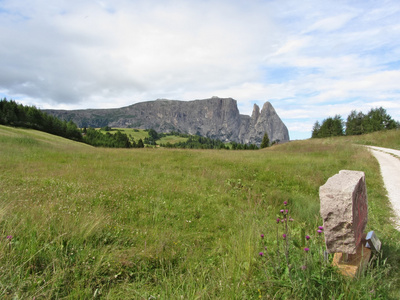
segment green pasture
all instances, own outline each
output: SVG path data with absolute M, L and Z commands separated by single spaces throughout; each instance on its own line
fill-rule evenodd
M 257 151 L 190 150 L 155 148 L 133 149 L 114 149 L 96 148 L 37 131 L 0 126 L 0 297 L 6 299 L 296 299 L 400 299 L 400 234 L 390 223 L 391 213 L 377 162 L 367 150 L 346 139 L 318 139 L 291 142 Z M 284 201 L 288 201 L 294 228 L 293 235 L 300 228 L 311 235 L 315 234 L 315 227 L 320 225 L 318 188 L 329 178 L 343 169 L 365 171 L 369 203 L 369 220 L 367 230 L 375 230 L 383 245 L 383 253 L 364 275 L 355 281 L 347 280 L 333 270 L 328 277 L 308 277 L 307 281 L 291 279 L 272 281 L 258 253 L 264 248 L 259 235 L 265 234 L 263 242 L 268 247 L 273 247 L 276 242 L 276 219 Z M 131 128 L 126 133 L 139 138 Z M 397 130 L 392 137 L 398 140 L 400 136 Z
M 148 133 L 147 131 L 142 129 L 124 128 L 112 128 L 112 130 L 110 131 L 99 130 L 103 133 L 104 133 L 108 132 L 112 134 L 116 132 L 117 130 L 120 131 L 125 134 L 129 137 L 133 137 L 136 142 L 140 139 L 144 140 L 144 138 L 148 137 Z
M 157 143 L 160 144 L 168 144 L 166 143 L 175 144 L 181 142 L 186 142 L 188 138 L 187 138 L 171 135 L 163 137 L 161 139 L 157 140 Z
M 141 129 L 125 128 L 112 128 L 112 130 L 110 131 L 106 131 L 102 130 L 100 131 L 104 133 L 109 132 L 112 134 L 116 132 L 118 130 L 125 134 L 129 137 L 133 138 L 136 142 L 140 139 L 144 140 L 147 137 L 149 137 L 148 132 L 149 131 Z M 166 136 L 161 138 L 162 139 L 157 140 L 157 144 L 164 144 L 168 143 L 173 144 L 187 141 L 187 138 L 171 135 L 170 136 Z
M 347 136 L 341 138 L 349 142 L 364 145 L 378 146 L 400 150 L 400 132 L 398 128 L 393 130 L 389 130 L 376 132 L 368 134 L 356 136 Z
M 144 140 L 147 137 L 149 137 L 148 132 L 147 130 L 128 128 L 112 128 L 112 130 L 110 131 L 106 131 L 102 130 L 100 131 L 104 133 L 109 132 L 112 134 L 116 132 L 117 130 L 120 131 L 125 134 L 132 139 L 133 138 L 136 142 L 140 139 Z M 187 141 L 187 138 L 177 136 L 173 135 L 169 135 L 167 136 L 160 138 L 162 139 L 157 140 L 157 144 L 166 144 L 168 143 L 173 144 Z

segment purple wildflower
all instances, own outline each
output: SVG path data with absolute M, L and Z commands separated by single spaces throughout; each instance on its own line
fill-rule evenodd
M 286 206 L 288 203 L 289 202 L 285 201 L 282 203 Z
M 304 251 L 307 252 L 310 250 L 310 249 L 306 247 L 305 249 L 304 247 Z
M 322 232 L 323 231 L 319 229 L 317 230 L 318 234 L 321 234 Z
M 282 213 L 284 213 L 284 210 L 282 209 L 279 211 Z
M 306 265 L 302 265 L 301 268 L 302 270 L 306 270 L 307 268 L 307 266 Z
M 12 235 L 8 235 L 6 238 L 9 240 L 10 240 L 14 237 Z
M 307 235 L 305 236 L 306 240 L 309 240 L 311 237 Z
M 282 235 L 283 239 L 286 239 L 286 234 L 284 234 Z
M 264 238 L 264 234 L 261 234 L 261 238 L 263 239 Z
M 277 217 L 276 222 L 279 223 L 280 221 L 279 217 L 278 219 Z
M 264 254 L 263 252 L 260 252 L 259 255 L 260 256 L 262 257 Z
M 323 229 L 323 226 L 319 226 L 318 229 L 322 231 L 323 231 L 324 227 Z
M 286 214 L 288 214 L 288 210 L 286 208 L 285 213 Z

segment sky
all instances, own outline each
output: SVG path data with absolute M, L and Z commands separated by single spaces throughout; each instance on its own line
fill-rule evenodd
M 310 138 L 314 123 L 339 114 L 345 120 L 352 110 L 367 112 L 372 108 L 383 107 L 394 120 L 400 120 L 400 0 L 327 1 L 323 0 L 112 0 L 0 0 L 0 96 L 43 109 L 117 108 L 140 102 L 161 99 L 186 100 L 205 99 L 214 96 L 237 99 L 240 114 L 251 115 L 254 103 L 261 107 L 268 100 L 288 128 L 291 140 Z

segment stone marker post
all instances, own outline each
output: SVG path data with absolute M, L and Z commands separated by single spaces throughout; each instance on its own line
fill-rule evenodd
M 319 189 L 320 201 L 321 206 L 320 211 L 324 224 L 324 230 L 327 249 L 328 253 L 336 253 L 338 252 L 350 254 L 355 254 L 358 246 L 361 241 L 364 230 L 367 223 L 367 195 L 365 181 L 365 176 L 364 172 L 343 170 L 332 177 Z
M 363 244 L 365 242 L 363 234 L 367 223 L 368 213 L 367 195 L 364 172 L 356 171 L 341 170 L 339 173 L 333 176 L 319 189 L 320 199 L 320 211 L 323 221 L 326 247 L 328 253 L 336 253 L 334 259 L 338 265 L 343 264 L 347 265 L 352 264 L 356 264 L 356 269 L 349 272 L 347 266 L 345 273 L 354 277 L 358 269 L 360 263 L 364 258 L 364 250 L 369 251 Z

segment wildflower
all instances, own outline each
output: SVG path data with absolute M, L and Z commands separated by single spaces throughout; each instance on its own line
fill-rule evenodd
M 8 235 L 6 238 L 9 240 L 10 240 L 14 237 L 12 235 Z
M 319 226 L 318 229 L 322 231 L 323 231 L 323 226 Z
M 278 219 L 277 217 L 276 222 L 279 223 L 280 221 L 279 217 Z
M 304 251 L 307 252 L 310 250 L 307 246 L 305 249 L 304 247 Z
M 288 214 L 288 210 L 286 208 L 285 213 L 286 214 Z
M 261 238 L 263 239 L 264 238 L 264 234 L 261 234 Z
M 282 203 L 286 206 L 288 203 L 289 202 L 285 201 Z
M 263 252 L 260 252 L 259 255 L 260 256 L 262 257 L 264 254 Z
M 282 209 L 279 211 L 282 213 L 284 213 L 284 210 Z
M 306 240 L 309 240 L 310 238 L 311 237 L 307 235 L 305 236 Z
M 322 232 L 323 231 L 319 229 L 317 230 L 318 234 L 321 234 Z
M 286 234 L 284 234 L 282 235 L 283 239 L 286 239 Z
M 289 221 L 292 222 L 295 220 L 291 217 L 289 217 Z
M 306 270 L 307 268 L 307 266 L 306 265 L 302 265 L 301 268 L 302 270 Z

